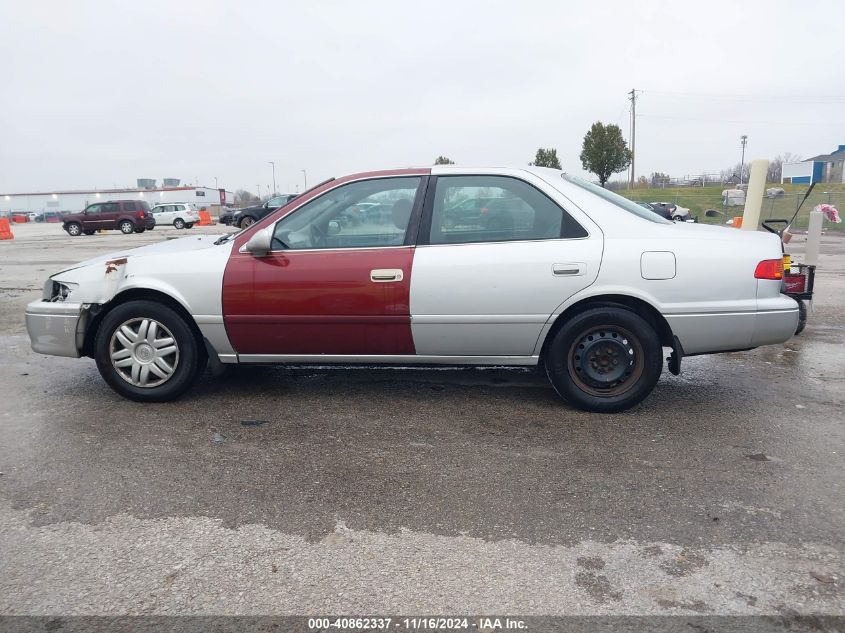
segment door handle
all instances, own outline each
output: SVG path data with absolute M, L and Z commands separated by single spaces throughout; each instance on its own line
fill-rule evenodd
M 557 263 L 552 265 L 552 271 L 555 276 L 579 276 L 584 274 L 586 270 L 586 264 L 582 263 Z
M 398 282 L 403 280 L 403 271 L 400 269 L 375 269 L 370 271 L 370 277 L 371 281 L 377 283 Z

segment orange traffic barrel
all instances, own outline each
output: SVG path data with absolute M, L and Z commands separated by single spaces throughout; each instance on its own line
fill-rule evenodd
M 10 240 L 14 237 L 11 231 L 10 223 L 8 218 L 0 218 L 0 240 Z

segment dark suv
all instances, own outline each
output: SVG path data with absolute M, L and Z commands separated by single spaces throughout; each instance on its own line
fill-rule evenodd
M 70 236 L 87 235 L 92 235 L 98 230 L 120 230 L 123 234 L 140 233 L 155 227 L 155 220 L 146 201 L 135 200 L 118 200 L 92 204 L 86 207 L 83 212 L 63 216 L 63 228 Z
M 272 198 L 261 205 L 257 206 L 244 208 L 236 211 L 231 220 L 231 224 L 240 228 L 246 228 L 257 221 L 296 198 L 298 194 L 284 194 Z

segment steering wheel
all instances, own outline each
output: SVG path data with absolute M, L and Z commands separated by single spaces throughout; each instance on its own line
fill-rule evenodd
M 321 229 L 319 227 L 316 222 L 315 222 L 310 225 L 310 231 L 311 237 L 312 247 L 325 247 L 327 244 L 327 234 Z

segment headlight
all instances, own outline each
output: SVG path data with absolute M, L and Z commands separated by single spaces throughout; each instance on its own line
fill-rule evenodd
M 50 279 L 48 279 L 43 288 L 43 300 L 50 302 L 64 302 L 77 286 L 79 284 L 64 282 L 60 282 Z

